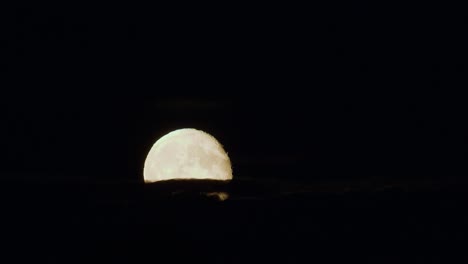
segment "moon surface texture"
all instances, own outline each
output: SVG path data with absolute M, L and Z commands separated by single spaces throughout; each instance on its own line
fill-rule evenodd
M 180 179 L 203 179 L 222 180 L 224 181 L 232 179 L 232 171 L 230 159 L 220 143 L 212 136 L 200 130 L 189 128 L 173 131 L 160 138 L 152 147 L 145 161 L 144 168 L 144 179 L 147 183 L 167 180 Z

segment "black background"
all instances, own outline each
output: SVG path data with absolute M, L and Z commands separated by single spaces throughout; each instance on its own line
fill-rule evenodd
M 270 201 L 266 204 L 232 204 L 221 213 L 240 229 L 223 235 L 246 240 L 250 248 L 262 243 L 282 249 L 280 240 L 289 241 L 284 255 L 298 260 L 308 256 L 297 240 L 308 240 L 330 250 L 348 248 L 355 241 L 342 233 L 365 237 L 370 241 L 384 241 L 375 232 L 383 232 L 393 243 L 407 245 L 429 241 L 451 241 L 466 237 L 458 228 L 444 230 L 458 216 L 462 206 L 458 196 L 446 197 L 456 189 L 420 195 L 419 191 L 426 181 L 462 184 L 466 182 L 467 131 L 465 98 L 462 91 L 466 86 L 466 22 L 459 8 L 426 4 L 422 6 L 373 5 L 350 3 L 342 5 L 288 6 L 276 4 L 195 4 L 154 5 L 116 4 L 106 6 L 64 5 L 36 5 L 2 8 L 0 17 L 2 28 L 1 79 L 0 174 L 13 210 L 26 206 L 22 218 L 43 215 L 38 224 L 46 229 L 32 227 L 21 234 L 55 238 L 53 247 L 69 253 L 60 241 L 93 249 L 73 254 L 96 256 L 103 244 L 111 243 L 101 255 L 105 259 L 113 250 L 125 248 L 124 240 L 143 239 L 129 231 L 146 220 L 166 221 L 136 200 L 120 204 L 122 197 L 103 199 L 112 187 L 102 190 L 82 187 L 30 186 L 27 182 L 141 182 L 144 159 L 153 143 L 164 134 L 179 128 L 193 127 L 210 133 L 224 145 L 233 163 L 234 177 L 259 180 L 274 179 L 278 182 L 293 180 L 300 183 L 385 182 L 417 182 L 412 192 L 377 196 L 367 193 L 356 196 L 317 198 L 305 197 L 283 201 Z M 238 256 L 243 263 L 251 252 L 240 247 Z M 189 244 L 194 252 L 203 247 L 194 237 Z M 311 218 L 307 212 L 317 211 L 331 217 Z M 169 236 L 169 231 L 150 229 L 149 234 Z M 390 253 L 376 262 L 387 260 L 405 253 Z M 177 233 L 186 235 L 199 236 L 201 231 L 185 231 Z M 22 226 L 29 222 L 11 220 L 10 226 Z M 208 212 L 207 205 L 183 206 L 179 208 L 202 208 Z M 290 217 L 282 216 L 275 207 L 282 208 Z M 10 182 L 27 184 L 12 189 Z M 339 219 L 355 219 L 343 226 Z M 171 206 L 161 205 L 158 210 L 168 211 Z M 39 202 L 31 206 L 26 204 L 39 197 Z M 344 245 L 333 243 L 346 237 Z M 138 250 L 135 244 L 129 262 Z M 11 198 L 19 189 L 22 195 Z M 249 226 L 247 218 L 257 221 Z M 45 254 L 54 259 L 54 251 Z M 412 206 L 423 208 L 415 213 Z M 243 243 L 232 242 L 232 248 Z M 63 195 L 63 203 L 55 200 Z
M 466 127 L 463 97 L 454 91 L 464 87 L 466 37 L 463 33 L 464 19 L 451 9 L 429 5 L 417 11 L 411 7 L 354 5 L 342 6 L 281 7 L 273 4 L 253 6 L 125 6 L 29 6 L 3 10 L 2 108 L 2 172 L 33 172 L 56 173 L 63 177 L 91 175 L 97 179 L 139 179 L 145 156 L 154 141 L 171 130 L 186 127 L 202 129 L 216 136 L 229 152 L 238 176 L 314 179 L 357 178 L 364 177 L 415 178 L 463 176 L 466 172 Z

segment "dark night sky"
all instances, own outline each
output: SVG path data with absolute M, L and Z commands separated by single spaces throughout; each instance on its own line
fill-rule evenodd
M 234 166 L 234 176 L 308 180 L 380 178 L 389 179 L 413 179 L 461 177 L 466 174 L 467 147 L 465 101 L 461 95 L 453 91 L 466 86 L 466 34 L 462 34 L 466 23 L 461 14 L 449 13 L 438 7 L 349 6 L 286 7 L 274 6 L 170 6 L 149 7 L 137 6 L 90 7 L 80 6 L 32 6 L 2 10 L 1 96 L 0 171 L 4 178 L 31 177 L 106 179 L 138 179 L 141 175 L 144 158 L 156 139 L 173 129 L 191 127 L 205 130 L 219 139 L 229 153 Z

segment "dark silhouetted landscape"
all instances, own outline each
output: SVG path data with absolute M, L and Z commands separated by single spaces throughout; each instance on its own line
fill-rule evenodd
M 415 186 L 386 186 L 376 183 L 364 187 L 323 184 L 318 187 L 310 185 L 310 190 L 298 191 L 293 184 L 271 183 L 235 180 L 229 184 L 177 182 L 147 185 L 139 183 L 74 183 L 62 184 L 40 183 L 34 184 L 2 183 L 2 219 L 4 231 L 1 239 L 9 242 L 4 256 L 11 256 L 20 262 L 35 261 L 43 263 L 82 263 L 99 261 L 110 263 L 185 262 L 255 263 L 259 262 L 282 263 L 296 263 L 314 261 L 338 263 L 342 261 L 388 263 L 455 263 L 466 258 L 463 248 L 467 234 L 465 209 L 466 185 L 445 185 L 433 182 Z M 228 191 L 231 198 L 222 202 L 202 194 L 213 191 Z

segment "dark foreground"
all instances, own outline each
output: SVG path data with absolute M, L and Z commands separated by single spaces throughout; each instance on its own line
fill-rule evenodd
M 431 183 L 424 185 L 341 186 L 330 188 L 318 185 L 308 188 L 271 182 L 267 184 L 245 181 L 222 185 L 202 185 L 209 189 L 231 192 L 231 198 L 223 202 L 199 194 L 198 186 L 187 193 L 179 191 L 186 183 L 175 187 L 170 184 L 145 186 L 137 183 L 29 183 L 9 182 L 1 184 L 2 202 L 1 212 L 2 221 L 2 263 L 229 263 L 467 263 L 466 245 L 468 236 L 467 228 L 465 184 L 443 185 Z

